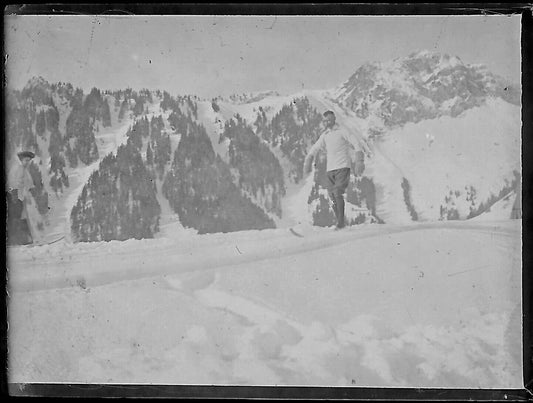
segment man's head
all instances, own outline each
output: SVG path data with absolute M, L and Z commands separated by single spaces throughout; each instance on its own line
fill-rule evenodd
M 30 165 L 31 161 L 35 156 L 35 155 L 33 152 L 29 151 L 22 151 L 17 154 L 19 159 L 20 159 L 22 165 L 26 168 Z
M 323 113 L 323 123 L 325 128 L 327 129 L 333 127 L 335 123 L 336 118 L 334 112 L 330 110 L 329 110 Z

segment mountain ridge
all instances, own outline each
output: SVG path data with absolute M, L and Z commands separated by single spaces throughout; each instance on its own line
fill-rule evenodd
M 353 211 L 352 223 L 389 221 L 404 216 L 399 222 L 421 219 L 462 219 L 483 213 L 481 206 L 489 208 L 496 195 L 514 185 L 516 144 L 509 146 L 511 140 L 516 142 L 516 117 L 519 91 L 481 65 L 467 65 L 458 57 L 423 51 L 389 61 L 364 64 L 338 88 L 326 90 L 305 90 L 292 95 L 281 95 L 274 90 L 251 93 L 243 98 L 203 100 L 193 96 L 172 96 L 166 92 L 128 89 L 114 92 L 94 89 L 88 94 L 68 83 L 49 84 L 43 77 L 32 77 L 22 91 L 9 92 L 8 103 L 13 113 L 9 117 L 8 143 L 11 156 L 17 149 L 28 147 L 37 150 L 36 163 L 43 172 L 43 192 L 54 192 L 52 183 L 62 189 L 56 196 L 61 198 L 70 174 L 78 175 L 73 156 L 74 138 L 87 143 L 84 147 L 89 151 L 96 146 L 103 154 L 77 161 L 84 170 L 93 162 L 100 161 L 120 143 L 108 144 L 105 118 L 115 129 L 120 121 L 129 125 L 151 113 L 152 118 L 176 110 L 196 124 L 204 126 L 214 151 L 221 159 L 220 163 L 230 164 L 234 186 L 268 215 L 274 213 L 276 225 L 286 226 L 303 218 L 317 225 L 332 225 L 327 197 L 319 185 L 323 167 L 320 163 L 312 189 L 301 180 L 301 158 L 320 133 L 320 114 L 327 109 L 335 110 L 339 123 L 354 133 L 376 153 L 368 160 L 363 182 L 352 176 L 347 210 Z M 479 200 L 472 202 L 471 193 L 452 189 L 473 207 L 471 212 L 459 209 L 445 193 L 433 200 L 448 212 L 437 216 L 426 213 L 417 172 L 411 169 L 405 156 L 395 154 L 391 145 L 400 140 L 407 147 L 418 147 L 425 141 L 427 145 L 414 154 L 415 161 L 428 164 L 425 155 L 432 145 L 445 144 L 443 164 L 459 175 L 453 166 L 459 162 L 452 154 L 453 145 L 444 133 L 417 133 L 427 127 L 436 128 L 443 124 L 449 129 L 460 128 L 461 133 L 483 141 L 483 133 L 479 133 L 472 118 L 457 126 L 467 116 L 482 116 L 487 113 L 494 114 L 503 113 L 495 123 L 496 128 L 486 127 L 496 143 L 508 144 L 504 148 L 502 174 L 491 180 L 502 182 L 490 184 L 493 194 L 487 193 L 482 176 L 460 186 L 476 189 Z M 277 160 L 280 166 L 272 171 L 267 190 L 260 174 L 247 175 L 255 156 L 260 156 L 264 162 Z M 72 132 L 73 113 L 81 115 L 76 127 L 83 124 L 88 135 Z M 144 165 L 152 151 L 144 141 L 141 151 Z M 243 127 L 231 134 L 227 131 L 232 120 Z M 168 171 L 160 166 L 158 183 L 162 183 Z M 179 136 L 189 130 L 185 127 L 170 127 Z M 491 149 L 491 158 L 498 158 L 498 149 Z M 499 108 L 497 99 L 510 107 Z M 307 200 L 307 206 L 292 205 Z M 95 145 L 90 145 L 91 132 L 94 137 Z M 204 221 L 203 230 L 209 232 L 209 227 Z M 121 133 L 124 141 L 131 134 Z M 58 144 L 49 150 L 52 141 Z M 172 122 L 157 123 L 172 126 Z M 502 130 L 501 136 L 494 130 Z M 175 159 L 170 155 L 167 162 Z
M 332 92 L 336 101 L 356 113 L 358 117 L 374 120 L 373 130 L 378 133 L 388 129 L 399 127 L 408 122 L 415 122 L 447 115 L 454 117 L 473 107 L 482 105 L 490 97 L 500 98 L 515 105 L 520 105 L 520 89 L 505 79 L 492 73 L 482 64 L 471 65 L 464 63 L 459 57 L 430 51 L 418 51 L 391 61 L 366 63 L 359 67 L 352 76 Z

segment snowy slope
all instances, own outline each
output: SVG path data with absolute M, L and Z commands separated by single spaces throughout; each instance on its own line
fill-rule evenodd
M 51 241 L 63 235 L 70 236 L 70 213 L 73 207 L 76 203 L 83 187 L 93 172 L 97 169 L 100 162 L 108 153 L 115 152 L 120 145 L 127 141 L 126 133 L 132 122 L 131 117 L 121 122 L 117 122 L 110 127 L 100 129 L 99 133 L 95 133 L 96 144 L 98 148 L 99 159 L 91 164 L 86 166 L 82 164 L 75 168 L 67 168 L 66 170 L 69 180 L 69 187 L 65 188 L 62 194 L 58 194 L 50 193 L 48 203 L 50 208 L 47 217 L 48 225 L 45 229 L 44 240 Z M 45 185 L 49 182 L 45 180 Z
M 172 209 L 168 200 L 163 194 L 162 187 L 164 179 L 164 174 L 162 181 L 156 174 L 156 197 L 161 209 L 159 224 L 159 232 L 155 234 L 156 238 L 164 237 L 174 233 L 183 231 L 183 227 L 180 222 L 179 217 Z M 172 129 L 168 119 L 171 112 L 169 110 L 163 111 L 160 105 L 162 101 L 153 95 L 154 102 L 148 106 L 148 112 L 147 116 L 150 121 L 153 117 L 162 116 L 165 126 L 162 132 L 169 135 L 171 148 L 170 156 L 172 161 L 174 153 L 178 146 L 181 138 L 181 134 L 176 132 Z M 148 142 L 143 145 L 143 158 L 146 158 L 146 150 Z M 167 173 L 170 168 L 170 163 L 166 164 L 164 172 Z
M 328 109 L 334 109 L 339 114 L 339 123 L 352 129 L 357 126 L 357 133 L 365 134 L 361 127 L 366 125 L 352 113 L 334 102 L 327 91 L 307 90 L 289 95 L 280 95 L 268 93 L 263 96 L 257 96 L 258 100 L 239 103 L 223 100 L 216 101 L 221 111 L 215 112 L 211 106 L 211 102 L 198 102 L 198 118 L 204 124 L 211 139 L 214 150 L 219 155 L 227 162 L 229 161 L 228 148 L 230 141 L 226 139 L 219 144 L 220 135 L 224 129 L 224 123 L 238 114 L 246 120 L 250 126 L 254 123 L 261 108 L 270 120 L 285 105 L 289 105 L 294 99 L 307 97 L 313 107 L 317 108 L 320 113 Z M 298 223 L 312 223 L 312 206 L 308 206 L 307 201 L 312 185 L 312 177 L 296 185 L 289 178 L 290 165 L 278 147 L 269 147 L 278 159 L 286 175 L 285 179 L 286 193 L 282 200 L 282 218 L 272 216 L 278 227 L 290 227 Z M 351 209 L 356 208 L 348 203 L 347 216 L 351 215 Z M 365 138 L 361 138 L 362 143 Z
M 360 143 L 367 151 L 365 175 L 373 180 L 376 188 L 377 214 L 384 222 L 402 224 L 412 221 L 405 199 L 402 184 L 404 178 L 408 181 L 411 189 L 410 199 L 420 220 L 439 220 L 441 216 L 440 208 L 451 191 L 461 193 L 454 202 L 461 219 L 467 218 L 471 208 L 476 208 L 492 195 L 497 195 L 507 182 L 514 179 L 513 171 L 520 172 L 520 139 L 521 127 L 520 108 L 499 98 L 488 98 L 485 104 L 467 110 L 455 117 L 446 116 L 409 123 L 400 128 L 385 131 L 383 136 L 373 140 L 368 139 L 374 124 L 372 117 L 365 119 L 357 117 L 354 112 L 335 102 L 331 91 L 305 91 L 297 94 L 291 98 L 306 96 L 317 111 L 333 110 L 336 114 L 338 123 L 345 127 L 359 139 Z M 283 201 L 284 220 L 280 223 L 290 225 L 296 222 L 309 222 L 311 216 L 303 204 L 309 195 L 310 184 L 305 182 L 295 185 L 287 181 L 287 194 Z M 236 105 L 226 104 L 221 107 L 221 112 L 212 120 L 219 119 L 222 128 L 225 119 L 236 113 L 243 114 L 253 121 L 253 104 Z M 284 97 L 271 97 L 260 101 L 261 106 L 274 113 L 288 100 Z M 476 194 L 474 202 L 468 201 L 465 187 L 475 189 Z M 283 157 L 278 156 L 283 166 Z
M 214 150 L 225 162 L 229 163 L 229 156 L 228 151 L 229 143 L 229 139 L 225 139 L 223 142 L 219 142 L 220 136 L 224 130 L 224 123 L 233 117 L 231 111 L 225 108 L 224 111 L 215 112 L 212 107 L 210 102 L 205 101 L 197 102 L 198 108 L 198 119 L 204 126 L 210 138 Z
M 73 245 L 64 242 L 42 247 L 16 247 L 9 250 L 10 382 L 182 383 L 191 384 L 400 386 L 514 388 L 521 387 L 520 220 L 493 223 L 457 222 L 403 226 L 386 225 L 353 227 L 343 232 L 303 227 L 305 238 L 299 238 L 282 229 L 206 235 L 176 234 L 161 239 L 102 242 Z
M 495 203 L 483 213 L 471 219 L 471 220 L 476 221 L 499 221 L 508 219 L 512 217 L 513 209 L 517 196 L 517 192 L 513 191 L 506 195 L 502 199 Z
M 440 206 L 445 204 L 444 199 L 450 192 L 460 191 L 456 206 L 461 218 L 466 218 L 469 212 L 470 203 L 466 199 L 465 187 L 473 186 L 476 191 L 476 203 L 485 202 L 491 194 L 497 195 L 504 185 L 506 180 L 513 181 L 513 170 L 520 172 L 520 146 L 521 129 L 520 108 L 499 99 L 489 99 L 486 105 L 471 109 L 456 118 L 446 116 L 436 119 L 423 121 L 416 124 L 406 124 L 403 128 L 390 131 L 386 137 L 377 144 L 381 152 L 402 169 L 403 174 L 411 183 L 411 200 L 421 220 L 438 220 L 440 215 Z M 376 177 L 383 177 L 383 172 L 375 171 Z
M 98 160 L 86 166 L 82 164 L 78 167 L 65 170 L 69 178 L 69 187 L 64 189 L 63 193 L 59 195 L 51 194 L 49 198 L 49 205 L 50 209 L 47 218 L 49 224 L 45 230 L 44 240 L 48 241 L 52 241 L 60 236 L 65 235 L 68 239 L 70 236 L 70 213 L 78 198 L 83 188 L 93 171 L 97 169 L 102 159 L 108 154 L 117 150 L 119 146 L 127 141 L 126 134 L 134 119 L 130 116 L 121 122 L 115 122 L 111 127 L 105 128 L 100 128 L 99 132 L 95 133 L 95 137 L 99 155 Z
M 251 126 L 255 121 L 259 112 L 259 107 L 263 109 L 268 119 L 270 119 L 286 104 L 290 104 L 294 98 L 300 96 L 297 94 L 286 96 L 271 94 L 266 95 L 268 96 L 260 97 L 256 101 L 239 103 L 222 100 L 216 101 L 220 110 L 216 113 L 211 106 L 211 102 L 205 101 L 198 102 L 198 118 L 204 125 L 211 139 L 214 151 L 221 156 L 224 161 L 229 162 L 228 152 L 229 140 L 225 139 L 223 142 L 219 143 L 220 134 L 224 132 L 224 124 L 231 119 L 234 119 L 236 115 L 240 115 Z
M 218 102 L 220 109 L 220 113 L 224 120 L 228 120 L 236 114 L 238 114 L 248 122 L 251 124 L 256 120 L 259 107 L 262 107 L 266 114 L 268 119 L 271 119 L 281 108 L 285 104 L 289 104 L 296 98 L 300 96 L 298 92 L 297 94 L 283 95 L 270 94 L 252 102 L 239 103 L 224 101 Z
M 126 115 L 123 120 L 119 122 L 117 116 L 119 111 L 112 109 L 112 126 L 105 128 L 100 126 L 99 131 L 95 133 L 95 137 L 99 156 L 98 160 L 86 166 L 82 164 L 75 168 L 67 168 L 70 186 L 64 189 L 62 194 L 50 194 L 49 201 L 50 210 L 46 217 L 48 224 L 45 228 L 43 241 L 52 241 L 63 235 L 70 240 L 70 213 L 90 175 L 98 168 L 102 159 L 110 153 L 116 153 L 119 146 L 127 142 L 127 132 L 134 124 L 135 118 L 131 112 Z M 169 112 L 164 112 L 160 106 L 160 100 L 154 97 L 154 102 L 149 104 L 145 115 L 149 120 L 162 114 L 166 125 L 165 130 L 170 134 L 172 152 L 176 149 L 179 142 L 179 135 L 172 131 L 167 120 Z M 161 224 L 163 229 L 169 224 L 176 223 L 177 219 L 175 215 L 170 209 L 168 202 L 161 194 L 161 181 L 158 181 L 158 200 L 162 208 Z M 44 184 L 48 183 L 47 176 L 43 175 Z M 110 106 L 114 103 L 110 96 Z
M 198 119 L 206 128 L 215 152 L 228 162 L 228 140 L 219 141 L 225 122 L 238 114 L 252 125 L 261 107 L 270 119 L 286 104 L 297 98 L 306 96 L 317 111 L 333 110 L 336 114 L 338 123 L 358 137 L 360 143 L 367 151 L 365 176 L 371 179 L 376 189 L 376 215 L 387 223 L 405 224 L 413 219 L 405 200 L 405 191 L 401 184 L 407 179 L 410 189 L 410 201 L 419 220 L 441 220 L 441 206 L 446 206 L 445 198 L 451 193 L 459 193 L 451 203 L 451 207 L 458 210 L 459 218 L 464 219 L 474 209 L 502 190 L 514 177 L 513 171 L 519 172 L 520 122 L 520 108 L 499 98 L 487 98 L 480 106 L 471 108 L 454 117 L 444 115 L 438 118 L 422 120 L 417 123 L 408 123 L 399 128 L 385 129 L 373 114 L 364 119 L 338 101 L 338 95 L 333 91 L 306 90 L 287 96 L 265 94 L 250 102 L 233 102 L 226 100 L 216 100 L 220 110 L 215 113 L 210 101 L 198 101 Z M 311 212 L 306 203 L 312 183 L 304 181 L 296 185 L 286 178 L 287 193 L 282 202 L 283 217 L 276 220 L 276 226 L 287 227 L 299 222 L 311 222 Z M 375 74 L 390 86 L 406 81 L 405 71 L 396 69 L 400 62 L 396 60 L 382 66 Z M 457 67 L 459 61 L 453 58 L 439 58 L 436 69 L 430 73 L 439 79 L 446 79 L 441 73 Z M 287 172 L 286 161 L 277 148 L 270 148 Z M 471 186 L 476 192 L 474 201 L 468 200 L 467 190 Z M 383 134 L 377 138 L 369 138 L 378 125 Z M 445 102 L 438 107 L 444 110 L 451 106 Z M 418 56 L 422 58 L 433 57 L 422 52 Z M 355 206 L 348 205 L 347 211 L 353 210 Z

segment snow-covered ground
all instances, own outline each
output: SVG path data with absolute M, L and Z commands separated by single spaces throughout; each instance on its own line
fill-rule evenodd
M 521 220 L 496 221 L 465 221 L 399 225 L 361 225 L 337 232 L 327 228 L 298 227 L 305 237 L 296 237 L 285 229 L 201 235 L 184 230 L 156 239 L 70 244 L 64 241 L 40 247 L 14 247 L 9 250 L 9 382 L 69 382 L 195 384 L 391 386 L 521 388 Z

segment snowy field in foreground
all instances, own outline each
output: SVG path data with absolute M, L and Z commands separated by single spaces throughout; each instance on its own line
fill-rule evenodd
M 155 240 L 77 244 L 59 243 L 40 247 L 15 247 L 9 250 L 9 382 L 61 382 L 199 384 L 385 386 L 521 388 L 521 221 L 459 222 L 416 224 L 406 226 L 376 225 L 352 227 L 340 232 L 318 228 L 303 228 L 306 237 L 299 238 L 282 229 L 196 236 L 184 230 Z

